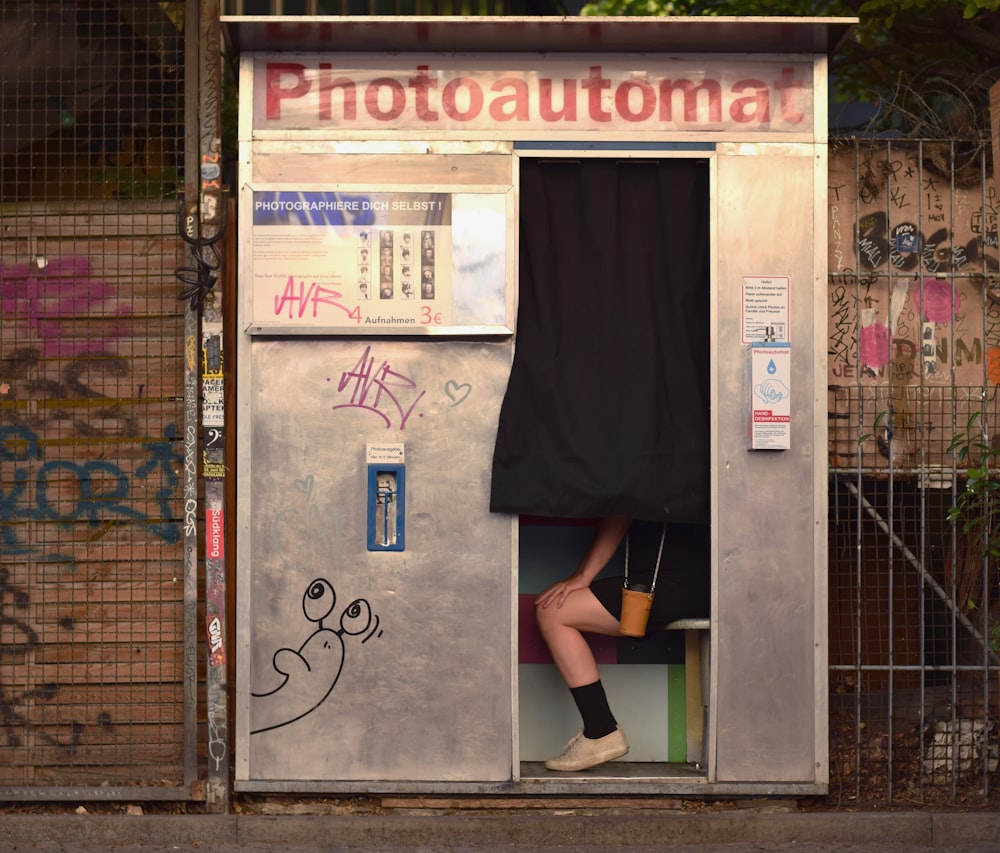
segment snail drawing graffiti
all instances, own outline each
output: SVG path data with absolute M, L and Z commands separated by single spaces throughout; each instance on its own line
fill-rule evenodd
M 280 648 L 275 651 L 272 661 L 273 669 L 282 678 L 277 686 L 264 692 L 250 691 L 251 735 L 280 728 L 308 716 L 328 698 L 336 685 L 343 668 L 346 648 L 344 638 L 365 635 L 361 643 L 381 634 L 379 617 L 373 613 L 369 602 L 364 599 L 355 599 L 341 612 L 339 629 L 324 627 L 324 622 L 336 608 L 336 593 L 330 581 L 321 578 L 310 582 L 303 596 L 302 607 L 306 619 L 317 626 L 298 649 Z

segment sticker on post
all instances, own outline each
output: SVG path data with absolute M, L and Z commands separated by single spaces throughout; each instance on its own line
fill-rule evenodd
M 790 346 L 786 341 L 754 345 L 751 350 L 751 419 L 750 450 L 785 450 L 790 448 L 791 405 Z

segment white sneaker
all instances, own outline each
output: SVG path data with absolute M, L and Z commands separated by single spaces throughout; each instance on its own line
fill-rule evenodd
M 618 726 L 615 731 L 601 738 L 593 739 L 584 737 L 582 730 L 569 741 L 561 754 L 546 761 L 545 766 L 548 770 L 565 771 L 577 771 L 587 769 L 625 755 L 629 750 L 629 744 L 623 731 Z

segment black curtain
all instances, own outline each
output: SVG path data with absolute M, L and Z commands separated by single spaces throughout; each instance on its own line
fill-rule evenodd
M 520 286 L 515 355 L 501 411 L 493 462 L 491 504 L 492 511 L 559 517 L 586 518 L 613 514 L 683 523 L 709 523 L 709 192 L 706 160 L 520 159 Z

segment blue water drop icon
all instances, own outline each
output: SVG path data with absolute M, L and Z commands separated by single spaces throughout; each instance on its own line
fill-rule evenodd
M 777 372 L 777 368 L 775 363 L 772 358 L 767 366 L 767 372 L 772 375 Z

